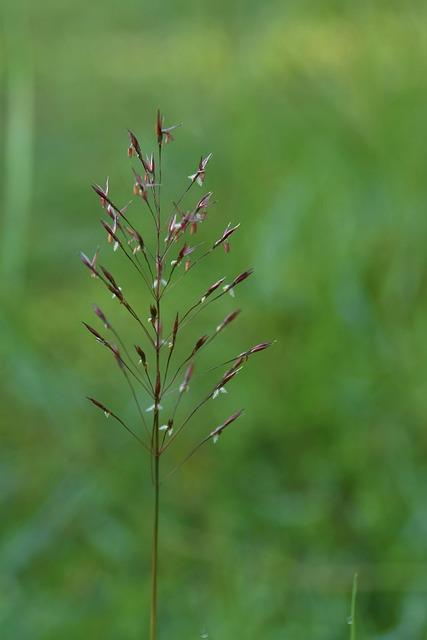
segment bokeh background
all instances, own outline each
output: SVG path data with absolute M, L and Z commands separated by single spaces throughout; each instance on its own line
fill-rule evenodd
M 90 304 L 98 301 L 130 342 L 142 339 L 133 325 L 80 264 L 78 252 L 92 253 L 99 242 L 103 261 L 120 279 L 144 316 L 149 303 L 140 283 L 104 241 L 99 223 L 100 208 L 88 185 L 110 178 L 113 195 L 122 205 L 132 196 L 126 127 L 134 128 L 147 152 L 154 146 L 154 113 L 160 105 L 169 123 L 184 121 L 166 155 L 164 177 L 169 201 L 181 191 L 202 153 L 213 152 L 206 184 L 217 200 L 202 235 L 213 240 L 229 221 L 242 223 L 229 255 L 209 260 L 178 286 L 170 304 L 184 306 L 220 275 L 232 276 L 250 265 L 256 269 L 252 280 L 239 288 L 236 303 L 227 297 L 199 317 L 186 339 L 191 343 L 237 305 L 245 311 L 201 359 L 200 370 L 263 339 L 278 339 L 272 350 L 256 355 L 226 395 L 208 405 L 166 465 L 231 412 L 245 406 L 246 414 L 215 446 L 207 446 L 163 487 L 161 527 L 160 639 L 174 638 L 324 640 L 347 638 L 352 576 L 359 571 L 358 638 L 422 640 L 427 637 L 427 388 L 426 217 L 427 7 L 424 2 L 319 0 L 212 1 L 24 2 L 1 2 L 0 98 L 1 279 L 0 636 L 6 640 L 134 639 L 147 637 L 151 496 L 147 459 L 120 428 L 87 405 L 85 394 L 95 395 L 132 421 L 135 411 L 116 366 L 83 330 L 80 320 L 95 323 Z M 185 407 L 203 393 L 203 375 L 195 379 Z M 136 202 L 131 212 L 146 234 L 149 219 Z

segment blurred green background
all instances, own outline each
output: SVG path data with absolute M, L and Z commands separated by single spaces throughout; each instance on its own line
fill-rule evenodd
M 0 636 L 6 640 L 134 639 L 147 637 L 151 499 L 147 459 L 120 428 L 87 405 L 85 394 L 95 395 L 132 421 L 134 407 L 116 367 L 80 326 L 81 319 L 95 324 L 90 303 L 97 301 L 117 322 L 130 344 L 140 338 L 135 327 L 79 263 L 78 250 L 91 254 L 100 242 L 102 261 L 123 279 L 132 300 L 145 316 L 149 302 L 139 283 L 102 239 L 99 205 L 88 185 L 110 178 L 113 197 L 124 205 L 132 188 L 126 128 L 134 129 L 147 152 L 154 146 L 154 113 L 160 105 L 169 123 L 185 122 L 166 152 L 164 176 L 169 200 L 182 190 L 202 153 L 213 152 L 206 185 L 218 201 L 201 233 L 213 240 L 229 221 L 242 223 L 228 256 L 218 255 L 177 287 L 172 306 L 199 295 L 208 283 L 253 265 L 253 280 L 197 318 L 188 345 L 238 304 L 245 311 L 202 358 L 205 367 L 264 339 L 278 338 L 272 350 L 256 355 L 227 394 L 209 405 L 165 465 L 233 411 L 245 406 L 246 413 L 215 447 L 207 446 L 163 488 L 161 527 L 160 639 L 188 640 L 208 633 L 210 640 L 347 639 L 352 575 L 359 571 L 358 638 L 422 640 L 427 637 L 427 387 L 426 216 L 427 6 L 424 2 L 318 0 L 218 1 L 28 2 L 2 1 L 0 62 L 1 315 L 0 588 Z M 131 212 L 146 234 L 148 218 L 137 202 Z M 200 398 L 204 377 L 195 378 L 190 397 Z

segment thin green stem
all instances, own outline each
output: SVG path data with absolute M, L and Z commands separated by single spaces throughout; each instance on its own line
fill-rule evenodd
M 160 474 L 159 439 L 159 422 L 158 411 L 156 408 L 153 422 L 154 436 L 154 502 L 153 525 L 152 556 L 152 575 L 151 598 L 150 633 L 150 640 L 156 640 L 157 636 L 157 591 L 158 569 L 158 545 L 159 523 Z
M 349 620 L 350 628 L 350 640 L 356 640 L 356 607 L 357 591 L 358 575 L 359 574 L 355 573 L 353 579 L 352 593 L 351 602 L 350 616 Z

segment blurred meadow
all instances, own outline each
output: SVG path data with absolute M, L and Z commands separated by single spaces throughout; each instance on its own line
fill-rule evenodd
M 5 640 L 136 640 L 147 635 L 151 516 L 151 491 L 146 458 L 123 431 L 88 405 L 85 395 L 93 395 L 132 417 L 132 404 L 114 365 L 82 328 L 81 320 L 93 322 L 93 301 L 114 316 L 132 345 L 134 328 L 80 263 L 78 251 L 92 255 L 99 242 L 103 263 L 122 274 L 126 267 L 102 239 L 99 205 L 89 186 L 110 176 L 111 191 L 122 205 L 130 196 L 132 181 L 126 128 L 135 130 L 145 151 L 154 148 L 154 115 L 160 106 L 168 124 L 184 121 L 166 152 L 164 178 L 170 199 L 181 192 L 201 155 L 213 151 L 206 184 L 217 200 L 202 235 L 213 240 L 228 222 L 242 222 L 229 255 L 193 271 L 177 291 L 176 302 L 194 299 L 211 281 L 253 266 L 256 274 L 237 291 L 237 300 L 225 299 L 199 319 L 188 341 L 215 326 L 237 304 L 244 312 L 206 357 L 220 362 L 263 339 L 278 339 L 271 350 L 255 356 L 227 395 L 213 402 L 187 433 L 187 445 L 237 408 L 247 411 L 216 447 L 206 446 L 163 489 L 161 526 L 160 639 L 189 640 L 207 634 L 211 640 L 336 640 L 349 637 L 348 619 L 353 572 L 359 571 L 358 639 L 421 640 L 427 638 L 427 250 L 427 5 L 422 1 L 342 0 L 196 1 L 18 2 L 3 0 L 0 9 L 0 201 L 1 205 L 0 414 L 0 637 Z M 144 314 L 149 305 L 132 273 L 128 286 Z M 197 399 L 202 383 L 195 380 L 190 393 Z M 135 203 L 132 215 L 143 216 Z

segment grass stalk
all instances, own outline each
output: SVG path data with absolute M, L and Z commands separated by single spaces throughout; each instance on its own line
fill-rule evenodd
M 159 446 L 158 412 L 156 410 L 154 424 L 154 431 L 155 435 L 154 442 L 157 453 L 154 458 L 154 498 L 153 521 L 152 556 L 152 571 L 151 594 L 150 621 L 150 640 L 156 640 L 157 636 L 157 612 L 158 568 L 158 549 L 159 527 L 159 510 L 160 488 L 160 457 L 158 452 Z
M 164 294 L 178 269 L 189 271 L 193 263 L 189 257 L 197 248 L 188 244 L 199 226 L 207 219 L 212 191 L 199 198 L 194 208 L 182 212 L 178 211 L 162 222 L 161 202 L 162 188 L 162 146 L 174 139 L 171 133 L 177 126 L 165 127 L 162 115 L 158 112 L 156 126 L 158 149 L 158 165 L 152 156 L 145 156 L 136 137 L 130 130 L 129 157 L 137 158 L 145 170 L 142 178 L 133 168 L 135 179 L 133 193 L 147 205 L 154 223 L 154 233 L 145 240 L 127 216 L 127 207 L 118 207 L 111 198 L 108 179 L 105 187 L 93 185 L 103 211 L 102 225 L 107 234 L 108 245 L 121 251 L 147 286 L 143 314 L 131 306 L 114 276 L 102 265 L 98 266 L 98 248 L 92 258 L 81 252 L 81 258 L 91 277 L 100 281 L 137 323 L 147 339 L 150 350 L 148 357 L 143 348 L 132 340 L 149 384 L 145 384 L 138 374 L 138 369 L 126 346 L 127 341 L 122 339 L 99 307 L 94 304 L 94 312 L 105 328 L 110 330 L 120 346 L 111 343 L 93 327 L 83 322 L 90 334 L 110 352 L 124 375 L 138 412 L 142 428 L 147 432 L 147 443 L 118 415 L 95 398 L 88 399 L 107 416 L 112 416 L 146 449 L 150 457 L 153 498 L 149 640 L 157 640 L 158 618 L 159 545 L 160 491 L 160 459 L 195 414 L 212 398 L 216 397 L 252 355 L 268 347 L 270 343 L 264 342 L 250 348 L 232 360 L 233 365 L 212 388 L 211 392 L 198 403 L 183 421 L 177 414 L 182 396 L 188 390 L 199 351 L 223 330 L 238 315 L 239 311 L 228 314 L 211 337 L 204 335 L 195 340 L 190 354 L 179 366 L 174 347 L 179 332 L 192 318 L 191 313 L 203 304 L 201 297 L 184 313 L 178 309 L 170 336 L 163 329 Z M 170 477 L 207 442 L 217 442 L 222 433 L 243 413 L 238 411 L 227 418 L 217 427 L 208 431 L 190 451 L 179 465 L 175 465 L 165 478 Z M 189 176 L 190 185 L 185 188 L 178 204 L 194 184 L 203 185 L 207 165 L 212 153 L 198 162 L 196 173 Z M 252 271 L 247 269 L 223 287 L 223 292 L 211 298 L 204 306 L 213 303 L 248 277 Z M 168 390 L 181 373 L 186 364 L 187 369 L 180 385 L 178 400 L 168 403 Z M 229 252 L 228 238 L 238 228 L 229 225 L 219 240 L 212 244 L 213 249 L 223 243 L 225 254 Z M 205 298 L 218 289 L 226 278 L 222 278 L 206 290 Z M 144 408 L 139 398 L 140 386 L 145 393 L 144 400 L 155 401 L 149 408 Z M 165 257 L 171 247 L 176 248 L 176 258 L 171 261 Z M 153 411 L 151 431 L 145 417 L 147 411 Z M 148 271 L 138 260 L 138 251 L 143 253 Z M 171 381 L 167 381 L 169 365 L 173 366 L 174 373 Z M 133 386 L 130 375 L 139 383 L 139 387 Z M 180 427 L 174 427 L 177 415 Z M 153 375 L 148 374 L 152 366 Z

